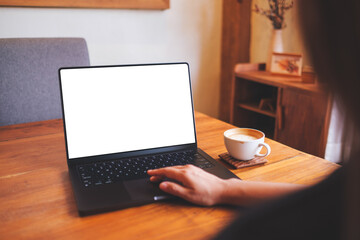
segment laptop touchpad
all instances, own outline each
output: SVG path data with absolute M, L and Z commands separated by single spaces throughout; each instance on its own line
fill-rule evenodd
M 146 179 L 140 179 L 125 181 L 124 184 L 126 189 L 133 200 L 160 200 L 169 198 L 170 196 L 159 189 L 158 184 L 150 182 L 150 180 L 145 178 Z

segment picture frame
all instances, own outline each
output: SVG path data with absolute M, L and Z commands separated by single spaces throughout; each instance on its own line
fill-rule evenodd
M 169 0 L 107 0 L 25 0 L 0 0 L 0 6 L 10 7 L 40 7 L 63 8 L 89 8 L 120 9 L 137 9 L 158 10 L 162 10 L 169 9 L 170 5 Z
M 273 52 L 271 60 L 270 72 L 273 74 L 278 74 L 290 76 L 296 76 L 300 77 L 302 73 L 302 67 L 303 61 L 302 56 L 301 54 L 289 53 L 281 53 Z

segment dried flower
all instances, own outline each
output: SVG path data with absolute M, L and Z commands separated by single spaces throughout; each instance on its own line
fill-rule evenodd
M 293 0 L 289 1 L 285 0 L 268 0 L 270 9 L 266 10 L 259 8 L 257 4 L 255 4 L 255 8 L 254 10 L 255 12 L 265 16 L 270 19 L 275 30 L 276 29 L 281 29 L 285 27 L 284 16 L 285 11 L 293 7 Z

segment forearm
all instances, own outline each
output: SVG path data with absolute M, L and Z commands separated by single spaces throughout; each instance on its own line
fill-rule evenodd
M 153 182 L 160 181 L 166 178 L 172 179 L 178 182 L 164 181 L 159 186 L 162 191 L 163 191 L 182 198 L 190 202 L 201 205 L 210 206 L 217 204 L 248 205 L 256 203 L 267 199 L 276 197 L 304 188 L 304 186 L 294 184 L 242 181 L 238 179 L 233 179 L 223 180 L 199 168 L 192 165 L 187 165 L 185 166 L 177 166 L 164 168 L 160 169 L 150 170 L 147 173 L 151 176 L 150 180 Z
M 223 182 L 224 186 L 219 196 L 218 203 L 222 204 L 241 205 L 249 205 L 290 193 L 304 188 L 306 186 L 295 184 L 281 183 L 259 182 L 246 181 L 242 181 L 235 179 L 230 179 Z

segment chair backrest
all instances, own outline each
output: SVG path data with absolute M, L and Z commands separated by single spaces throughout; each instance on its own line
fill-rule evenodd
M 0 39 L 0 126 L 29 122 L 53 119 L 62 118 L 58 73 L 59 67 L 80 66 L 89 66 L 89 56 L 86 41 L 81 38 L 22 38 L 12 39 Z

